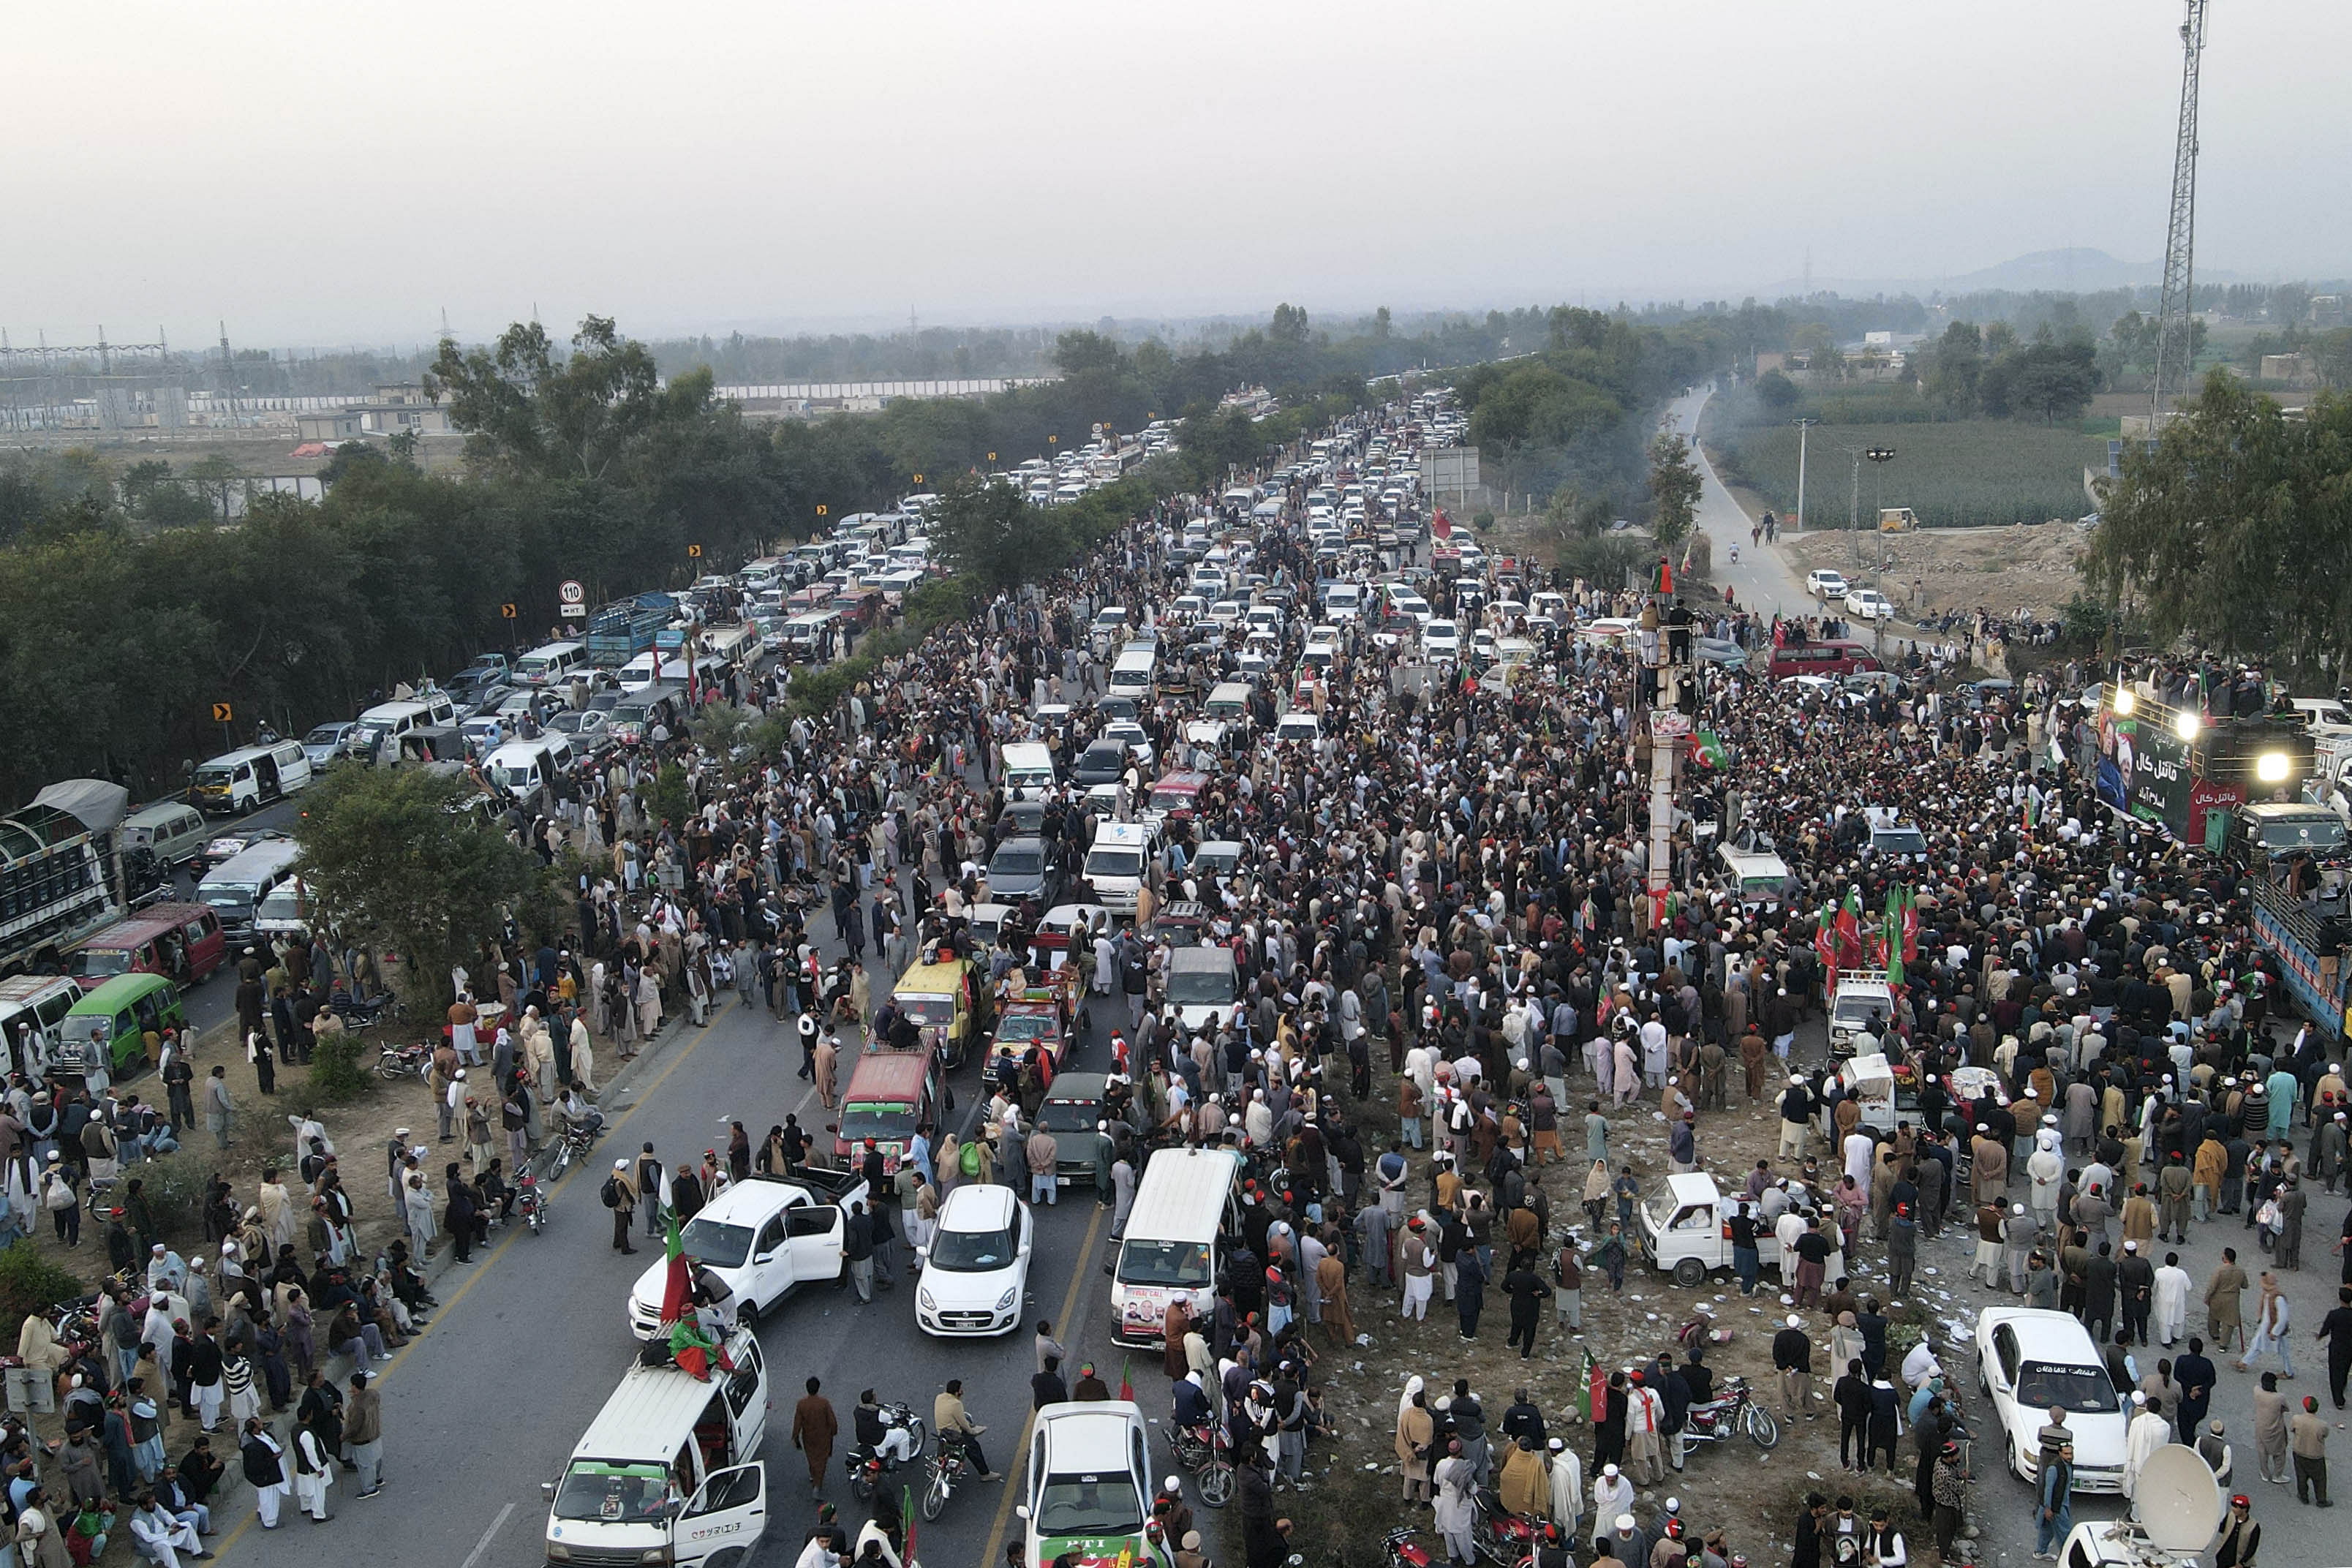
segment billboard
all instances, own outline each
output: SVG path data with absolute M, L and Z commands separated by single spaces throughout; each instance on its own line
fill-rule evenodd
M 1421 486 L 1423 490 L 1434 493 L 1454 493 L 1480 488 L 1481 482 L 1479 469 L 1479 447 L 1467 447 L 1450 448 L 1425 448 L 1419 454 Z

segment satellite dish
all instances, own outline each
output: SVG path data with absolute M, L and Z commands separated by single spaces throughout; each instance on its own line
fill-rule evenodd
M 2142 1468 L 2133 1510 L 2150 1544 L 2170 1552 L 2203 1553 L 2218 1535 L 2221 1507 L 2221 1488 L 2211 1469 L 2193 1448 L 2175 1443 L 2157 1450 Z

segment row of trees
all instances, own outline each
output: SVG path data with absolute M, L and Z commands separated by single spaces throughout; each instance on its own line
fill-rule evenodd
M 1969 321 L 1953 321 L 1925 353 L 1920 380 L 1929 401 L 1950 417 L 2033 418 L 2047 423 L 2079 420 L 2105 381 L 2095 342 L 2084 331 L 2060 337 L 2045 326 L 2023 342 L 2001 321 L 1981 329 Z
M 2108 496 L 2082 570 L 2107 624 L 2163 646 L 2184 637 L 2215 651 L 2263 660 L 2322 686 L 2352 678 L 2352 397 L 2332 393 L 2316 396 L 2301 417 L 2288 417 L 2277 402 L 2217 370 L 2180 416 L 2165 424 L 2152 451 L 2134 445 Z

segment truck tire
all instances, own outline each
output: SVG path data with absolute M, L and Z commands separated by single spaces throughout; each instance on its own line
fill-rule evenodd
M 1698 1258 L 1685 1258 L 1674 1266 L 1673 1276 L 1675 1284 L 1685 1289 L 1697 1289 L 1704 1285 L 1706 1276 L 1706 1267 Z

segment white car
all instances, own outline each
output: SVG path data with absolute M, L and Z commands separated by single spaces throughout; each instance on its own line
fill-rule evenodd
M 866 1198 L 866 1183 L 854 1173 L 811 1169 L 792 1179 L 756 1175 L 735 1183 L 696 1213 L 680 1232 L 683 1251 L 731 1293 L 726 1309 L 742 1321 L 751 1321 L 801 1285 L 841 1278 L 847 1204 Z M 631 1290 L 627 1311 L 631 1331 L 641 1341 L 657 1334 L 667 1277 L 667 1262 L 657 1258 L 646 1268 Z
M 1156 752 L 1150 738 L 1139 722 L 1125 719 L 1114 719 L 1105 725 L 1100 738 L 1118 741 L 1124 745 L 1139 765 L 1148 773 L 1156 762 Z
M 1071 1552 L 1079 1560 L 1100 1563 L 1147 1558 L 1150 1552 L 1142 1532 L 1150 1516 L 1153 1485 L 1145 1419 L 1134 1402 L 1112 1401 L 1051 1403 L 1036 1412 L 1023 1502 L 1014 1510 L 1026 1526 L 1026 1562 L 1048 1564 Z
M 1843 597 L 1843 605 L 1847 614 L 1862 619 L 1883 620 L 1894 618 L 1896 607 L 1877 590 L 1859 588 L 1849 591 Z
M 2128 1415 L 2117 1396 L 2101 1352 L 2084 1323 L 2069 1312 L 1996 1306 L 1980 1311 L 1975 1335 L 1980 1383 L 1990 1398 L 2011 1473 L 2032 1483 L 2039 1474 L 2038 1436 L 2053 1405 L 2064 1406 L 2075 1452 L 2075 1491 L 2115 1494 L 2123 1490 Z
M 1421 627 L 1421 643 L 1425 657 L 1433 659 L 1458 660 L 1461 651 L 1461 635 L 1456 622 L 1444 619 L 1432 619 Z
M 1849 591 L 1849 585 L 1840 572 L 1829 569 L 1816 569 L 1808 574 L 1806 587 L 1808 593 L 1824 600 L 1843 599 Z
M 938 1213 L 936 1230 L 928 1247 L 917 1249 L 923 1265 L 916 1295 L 918 1325 L 925 1332 L 940 1336 L 992 1335 L 1011 1331 L 1020 1321 L 1034 1237 L 1034 1222 L 1029 1205 L 1018 1200 L 1013 1188 L 1000 1184 L 969 1184 L 953 1188 Z
M 1319 741 L 1321 733 L 1318 716 L 1309 710 L 1296 709 L 1280 715 L 1276 727 L 1275 739 L 1278 742 L 1300 742 L 1311 744 Z

